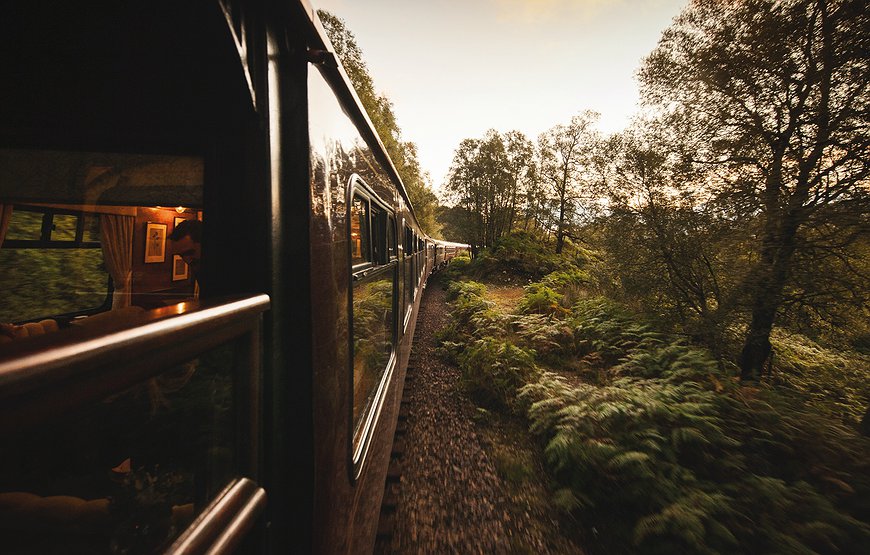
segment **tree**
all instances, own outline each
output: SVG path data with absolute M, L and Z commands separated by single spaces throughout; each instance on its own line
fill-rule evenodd
M 692 173 L 686 173 L 674 144 L 672 133 L 655 121 L 637 121 L 634 126 L 606 140 L 602 166 L 602 193 L 607 199 L 607 216 L 603 218 L 604 246 L 609 255 L 608 260 L 620 280 L 623 292 L 644 304 L 645 308 L 679 321 L 685 331 L 711 348 L 718 356 L 723 322 L 728 312 L 728 298 L 733 290 L 727 276 L 737 270 L 727 251 L 732 245 L 724 240 L 730 236 L 731 226 L 721 218 L 717 209 L 699 199 Z
M 551 200 L 555 214 L 556 234 L 556 253 L 562 253 L 565 237 L 568 232 L 583 192 L 582 185 L 592 186 L 590 175 L 594 167 L 594 154 L 599 137 L 597 132 L 592 127 L 598 118 L 598 113 L 587 111 L 574 117 L 568 125 L 557 125 L 540 135 L 538 143 L 540 160 L 539 165 L 540 179 L 548 190 L 546 194 Z
M 743 379 L 758 378 L 771 352 L 770 333 L 795 284 L 798 263 L 804 271 L 823 255 L 850 258 L 858 251 L 848 249 L 867 234 L 869 151 L 868 124 L 870 69 L 866 52 L 870 51 L 870 18 L 861 0 L 745 0 L 740 2 L 696 0 L 669 27 L 639 73 L 644 99 L 685 130 L 694 147 L 690 162 L 708 171 L 707 188 L 727 209 L 758 222 L 754 264 L 743 280 L 750 317 L 739 362 Z
M 461 212 L 451 211 L 451 218 L 463 213 L 468 221 L 460 226 L 474 248 L 490 246 L 499 238 L 512 230 L 520 212 L 523 199 L 522 189 L 532 174 L 534 145 L 519 131 L 511 131 L 504 135 L 490 129 L 482 139 L 466 139 L 461 142 L 454 155 L 446 186 L 447 193 L 457 205 L 465 209 Z
M 405 187 L 421 227 L 431 235 L 438 235 L 438 227 L 435 216 L 438 198 L 432 191 L 427 174 L 421 171 L 417 154 L 417 146 L 412 142 L 403 141 L 391 101 L 384 95 L 377 93 L 362 52 L 353 34 L 342 19 L 324 10 L 318 10 L 318 14 L 336 53 L 392 161 Z

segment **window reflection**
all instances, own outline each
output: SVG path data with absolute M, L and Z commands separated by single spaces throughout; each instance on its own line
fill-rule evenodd
M 353 379 L 354 401 L 353 406 L 354 428 L 354 448 L 363 440 L 365 418 L 375 401 L 381 380 L 387 369 L 394 344 L 394 321 L 393 296 L 395 277 L 395 266 L 391 266 L 356 284 L 353 291 Z
M 95 315 L 127 324 L 124 311 L 136 307 L 141 310 L 169 305 L 197 296 L 192 273 L 173 263 L 173 244 L 165 238 L 182 219 L 202 219 L 202 212 L 193 207 L 201 206 L 205 162 L 199 157 L 87 152 L 28 150 L 0 148 L 0 345 L 31 336 L 24 326 L 50 321 L 50 332 L 93 321 Z M 165 231 L 158 249 L 166 255 L 158 259 L 145 256 L 147 224 L 156 224 Z
M 229 343 L 60 421 L 2 440 L 0 467 L 0 545 L 3 553 L 25 554 L 64 553 L 154 553 L 169 544 L 238 471 L 234 422 L 234 359 L 239 348 Z
M 354 196 L 351 207 L 351 232 L 350 236 L 352 265 L 371 261 L 369 235 L 368 214 L 367 208 L 368 202 L 358 196 Z
M 393 216 L 389 216 L 387 227 L 387 246 L 389 253 L 389 260 L 393 260 L 398 256 L 397 251 L 396 239 L 395 224 L 395 219 Z

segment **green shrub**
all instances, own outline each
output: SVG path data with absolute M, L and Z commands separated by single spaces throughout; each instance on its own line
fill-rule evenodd
M 488 335 L 499 335 L 502 331 L 502 315 L 494 309 L 494 303 L 485 299 L 486 287 L 481 283 L 470 281 L 456 281 L 450 283 L 446 291 L 446 297 L 451 306 L 451 322 L 436 334 L 436 338 L 439 345 L 437 352 L 440 356 L 453 363 L 458 364 L 461 353 L 467 348 L 470 339 L 479 338 Z
M 822 411 L 854 424 L 860 421 L 870 402 L 870 356 L 851 351 L 829 349 L 802 335 L 776 330 L 771 337 L 774 355 L 772 379 L 773 383 L 782 384 L 808 395 L 815 406 Z
M 562 295 L 558 293 L 549 287 L 537 282 L 529 285 L 524 288 L 524 294 L 517 307 L 517 311 L 522 314 L 563 314 L 567 312 L 561 305 Z
M 469 345 L 458 357 L 459 366 L 462 371 L 463 384 L 477 403 L 485 407 L 496 408 L 509 408 L 513 406 L 517 389 L 527 383 L 537 372 L 534 362 L 534 353 L 493 337 L 484 337 Z
M 453 320 L 458 332 L 471 334 L 478 337 L 494 330 L 500 330 L 501 315 L 494 308 L 494 303 L 486 299 L 486 287 L 480 283 L 471 281 L 451 282 L 446 292 L 446 299 L 451 303 Z
M 664 335 L 656 331 L 651 324 L 644 322 L 629 313 L 616 303 L 600 296 L 580 301 L 573 306 L 571 321 L 574 326 L 574 334 L 579 356 L 590 356 L 601 366 L 612 366 L 631 353 L 661 345 L 665 340 Z
M 554 366 L 564 366 L 566 362 L 570 362 L 574 351 L 573 332 L 570 326 L 560 319 L 550 315 L 536 314 L 512 316 L 509 321 L 509 327 L 518 344 L 536 354 L 536 359 Z
M 625 356 L 622 362 L 613 368 L 613 374 L 650 378 L 664 378 L 674 381 L 687 381 L 708 382 L 717 388 L 722 389 L 725 378 L 721 372 L 718 362 L 710 356 L 709 352 L 700 348 L 679 343 L 659 343 L 643 349 L 634 349 Z
M 566 258 L 554 253 L 553 248 L 538 237 L 526 232 L 517 232 L 501 238 L 494 245 L 491 250 L 491 254 L 500 264 L 504 269 L 512 269 L 522 274 L 528 275 L 534 279 L 539 279 L 543 276 L 571 263 Z
M 496 447 L 493 454 L 493 460 L 496 470 L 501 478 L 510 483 L 519 485 L 531 478 L 535 475 L 534 468 L 528 456 L 523 453 L 513 449 L 504 447 Z
M 866 517 L 868 442 L 845 427 L 800 410 L 799 402 L 772 389 L 752 391 L 734 387 L 721 394 L 707 384 L 687 380 L 684 372 L 665 370 L 666 378 L 621 377 L 608 386 L 574 385 L 548 372 L 521 390 L 519 396 L 530 417 L 532 431 L 546 441 L 546 459 L 560 487 L 555 494 L 558 504 L 605 533 L 614 552 L 639 551 L 645 553 L 792 553 L 859 552 L 870 538 L 870 528 L 859 520 Z
M 574 266 L 575 259 L 562 255 L 558 255 L 553 252 L 553 247 L 531 233 L 517 232 L 500 238 L 492 247 L 480 251 L 468 266 L 466 275 L 475 279 L 497 280 L 504 277 L 511 278 L 519 276 L 525 279 L 537 280 L 546 275 L 557 270 Z
M 546 462 L 555 480 L 553 503 L 596 530 L 606 553 L 859 553 L 870 543 L 870 441 L 834 415 L 861 415 L 866 401 L 866 361 L 861 355 L 827 350 L 802 337 L 774 335 L 776 358 L 772 383 L 743 386 L 707 351 L 660 331 L 654 324 L 603 298 L 581 299 L 573 305 L 567 317 L 558 317 L 567 290 L 582 291 L 583 273 L 575 268 L 564 268 L 527 287 L 517 315 L 501 319 L 485 298 L 485 286 L 472 282 L 451 285 L 453 355 L 463 372 L 463 383 L 481 405 L 525 412 L 533 433 L 543 441 Z M 602 371 L 601 387 L 537 370 L 537 362 L 556 368 L 576 364 L 578 358 Z M 509 458 L 504 459 L 501 472 L 506 476 L 515 474 Z M 828 411 L 815 410 L 827 398 Z
M 471 259 L 469 254 L 464 252 L 459 254 L 451 260 L 447 266 L 442 272 L 443 279 L 449 282 L 452 281 L 457 281 L 468 275 L 468 271 L 471 264 Z
M 564 308 L 570 308 L 582 295 L 591 282 L 591 278 L 587 272 L 575 266 L 569 266 L 567 268 L 553 272 L 547 275 L 541 280 L 541 284 L 550 288 L 562 295 L 560 303 Z

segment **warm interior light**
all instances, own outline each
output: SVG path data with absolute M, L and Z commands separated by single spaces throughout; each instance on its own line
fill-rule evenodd
M 175 208 L 176 212 L 180 214 L 185 212 L 186 210 L 186 208 L 182 206 L 179 206 Z

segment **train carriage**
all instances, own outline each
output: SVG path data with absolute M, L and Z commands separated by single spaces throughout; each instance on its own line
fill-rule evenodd
M 311 6 L 306 1 L 158 0 L 150 2 L 3 2 L 0 114 L 0 363 L 0 544 L 6 553 L 88 552 L 137 553 L 163 552 L 360 553 L 372 551 L 389 456 L 422 288 L 430 271 L 460 245 L 441 245 L 424 235 L 397 174 L 335 56 Z M 181 246 L 186 241 L 202 251 L 191 254 Z

